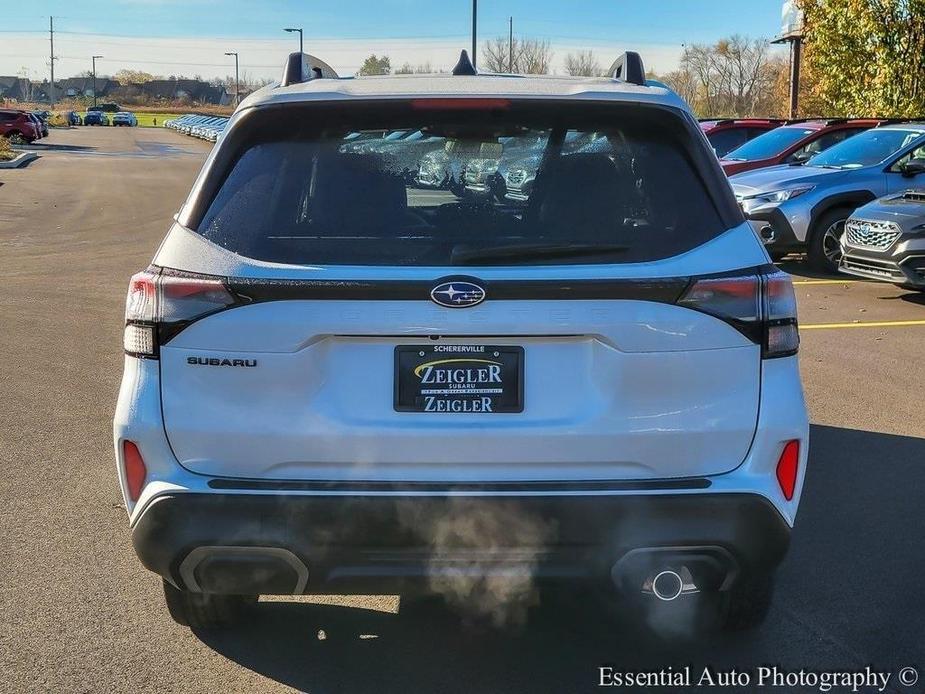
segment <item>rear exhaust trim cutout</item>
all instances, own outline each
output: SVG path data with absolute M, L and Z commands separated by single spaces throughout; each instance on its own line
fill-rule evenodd
M 191 550 L 179 566 L 179 574 L 185 587 L 192 592 L 232 594 L 246 594 L 255 593 L 303 595 L 308 582 L 308 568 L 297 556 L 287 549 L 276 547 L 242 546 L 201 546 Z
M 677 599 L 685 591 L 685 584 L 679 573 L 667 568 L 656 575 L 651 581 L 651 591 L 658 599 L 668 602 Z

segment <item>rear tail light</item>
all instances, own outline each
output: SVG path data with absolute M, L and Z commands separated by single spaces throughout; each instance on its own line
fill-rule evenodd
M 145 358 L 157 358 L 160 345 L 164 344 L 192 321 L 235 304 L 237 300 L 220 280 L 212 278 L 193 278 L 146 271 L 134 275 L 130 281 L 126 303 L 124 338 L 124 350 L 130 355 Z
M 790 276 L 783 272 L 776 270 L 766 274 L 752 274 L 696 279 L 677 303 L 713 315 L 727 322 L 762 347 L 762 357 L 767 359 L 793 355 L 798 351 L 799 341 L 795 296 Z
M 792 440 L 786 444 L 780 457 L 777 466 L 776 473 L 779 485 L 784 496 L 788 501 L 792 500 L 795 491 L 799 462 L 799 440 Z
M 123 464 L 128 494 L 131 501 L 136 502 L 139 498 L 144 485 L 147 473 L 145 464 L 136 443 L 124 439 L 123 444 Z

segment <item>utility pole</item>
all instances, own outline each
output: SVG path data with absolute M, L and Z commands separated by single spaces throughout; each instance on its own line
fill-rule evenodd
M 509 19 L 509 73 L 513 73 L 513 18 L 512 15 Z
M 55 87 L 54 80 L 54 63 L 56 59 L 54 53 L 54 35 L 53 16 L 49 16 L 50 38 L 50 74 L 51 80 L 50 85 L 49 96 L 51 104 L 51 108 L 53 109 L 55 101 L 55 96 L 54 91 Z
M 472 35 L 471 42 L 472 40 L 471 53 L 472 53 L 471 60 L 473 66 L 475 69 L 477 62 L 477 6 L 478 0 L 473 0 L 472 5 Z
M 97 104 L 96 71 L 95 61 L 104 57 L 101 55 L 92 55 L 92 64 L 93 86 L 93 105 L 96 106 Z
M 291 33 L 298 32 L 299 36 L 299 43 L 300 53 L 304 53 L 303 42 L 303 28 L 289 28 L 285 28 L 284 31 Z
M 236 52 L 226 52 L 225 55 L 228 56 L 234 56 L 235 62 L 235 104 L 236 108 L 240 103 L 239 94 L 240 85 L 239 78 L 239 71 L 238 66 L 239 62 L 238 53 Z

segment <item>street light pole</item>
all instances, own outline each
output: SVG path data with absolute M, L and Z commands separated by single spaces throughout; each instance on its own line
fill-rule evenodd
M 513 73 L 513 18 L 512 15 L 509 19 L 509 73 Z
M 477 6 L 478 0 L 473 0 L 472 5 L 472 43 L 471 47 L 472 57 L 471 61 L 474 69 L 476 67 L 477 59 Z
M 298 32 L 299 36 L 299 43 L 300 53 L 304 53 L 303 42 L 303 28 L 285 28 L 284 31 L 291 33 Z
M 95 61 L 104 57 L 101 55 L 92 55 L 92 64 L 93 86 L 93 105 L 96 106 L 97 104 L 96 73 L 96 68 Z
M 240 84 L 239 81 L 239 58 L 237 52 L 225 52 L 225 56 L 234 56 L 235 62 L 235 105 L 236 107 L 240 104 L 239 93 Z

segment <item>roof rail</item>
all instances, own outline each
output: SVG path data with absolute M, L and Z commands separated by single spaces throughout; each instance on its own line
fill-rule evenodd
M 470 59 L 466 50 L 462 50 L 458 61 L 451 71 L 453 75 L 458 76 L 464 75 L 469 76 L 476 75 L 478 74 Z
M 302 52 L 294 52 L 289 54 L 278 86 L 283 87 L 320 78 L 338 78 L 337 74 L 330 66 L 316 58 Z
M 642 86 L 646 85 L 645 71 L 641 57 L 637 52 L 627 51 L 615 60 L 608 71 L 612 79 Z

